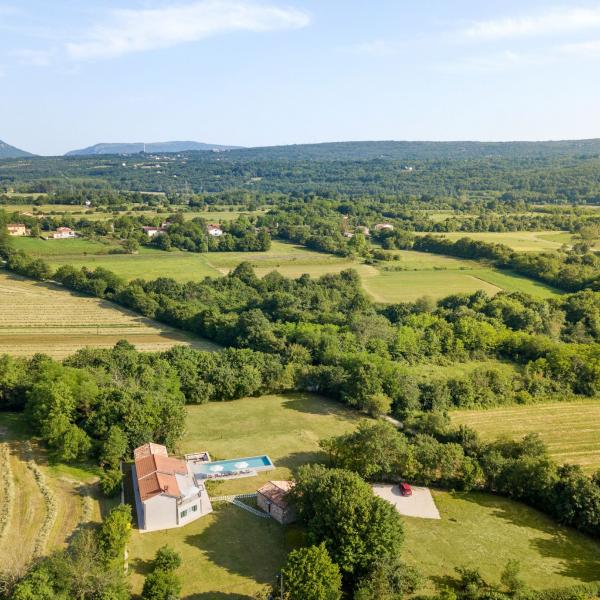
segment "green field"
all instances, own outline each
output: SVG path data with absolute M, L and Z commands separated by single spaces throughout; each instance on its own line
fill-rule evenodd
M 525 583 L 535 589 L 566 586 L 598 580 L 597 566 L 600 559 L 600 544 L 575 531 L 558 525 L 548 517 L 526 506 L 508 499 L 481 493 L 453 493 L 434 491 L 434 498 L 441 515 L 441 520 L 405 518 L 406 539 L 403 554 L 407 561 L 414 563 L 434 582 L 441 582 L 447 575 L 454 575 L 455 567 L 479 568 L 487 582 L 498 584 L 501 573 L 508 560 L 516 558 L 520 562 Z
M 527 433 L 538 433 L 548 446 L 551 455 L 557 462 L 581 464 L 587 472 L 592 472 L 600 467 L 600 400 L 587 400 L 575 402 L 548 403 L 526 406 L 513 406 L 482 411 L 460 411 L 451 413 L 454 423 L 464 423 L 475 429 L 488 441 L 504 435 L 519 439 Z
M 521 231 L 517 232 L 451 232 L 440 234 L 432 234 L 443 236 L 450 240 L 455 240 L 466 237 L 476 240 L 493 243 L 500 243 L 508 246 L 517 251 L 522 252 L 556 250 L 560 248 L 564 242 L 559 236 L 566 232 L 544 231 L 535 232 L 527 231 Z
M 546 285 L 508 271 L 482 266 L 479 262 L 430 253 L 407 250 L 393 251 L 400 260 L 380 265 L 376 275 L 363 278 L 363 286 L 376 302 L 412 301 L 424 296 L 438 299 L 451 294 L 464 293 L 471 293 L 482 289 L 492 296 L 500 291 L 520 291 L 544 298 L 555 297 L 562 292 Z
M 115 243 L 95 241 L 82 238 L 66 239 L 51 239 L 45 240 L 40 238 L 20 237 L 15 237 L 12 241 L 14 247 L 19 250 L 22 250 L 32 255 L 47 258 L 50 262 L 53 260 L 62 260 L 68 258 L 76 259 L 83 258 L 87 255 L 106 254 L 112 249 L 120 247 Z
M 365 290 L 377 302 L 390 302 L 413 301 L 424 296 L 439 299 L 450 294 L 467 293 L 483 290 L 492 295 L 502 290 L 526 292 L 539 297 L 552 297 L 561 293 L 553 288 L 507 271 L 501 271 L 481 266 L 478 262 L 413 251 L 394 251 L 400 260 L 373 266 L 356 261 L 318 252 L 293 244 L 275 240 L 268 252 L 215 252 L 198 254 L 178 251 L 166 252 L 144 247 L 135 255 L 106 254 L 110 246 L 86 240 L 56 240 L 48 241 L 18 238 L 17 246 L 39 256 L 47 256 L 51 265 L 56 268 L 65 264 L 77 266 L 104 267 L 129 280 L 137 278 L 151 279 L 159 277 L 170 277 L 179 281 L 200 280 L 207 276 L 215 277 L 226 274 L 241 262 L 248 261 L 261 277 L 274 270 L 287 277 L 295 278 L 305 273 L 315 277 L 353 267 L 361 276 Z
M 274 240 L 271 249 L 266 252 L 227 252 L 193 253 L 177 251 L 167 252 L 142 247 L 137 255 L 93 255 L 71 254 L 61 254 L 48 255 L 49 263 L 56 268 L 64 264 L 71 264 L 75 266 L 103 267 L 111 270 L 127 279 L 142 278 L 171 277 L 179 281 L 200 280 L 207 276 L 219 276 L 227 273 L 240 263 L 246 261 L 251 263 L 260 277 L 275 269 L 287 277 L 297 277 L 305 273 L 316 277 L 329 272 L 338 272 L 346 268 L 355 268 L 365 273 L 371 272 L 376 273 L 374 268 L 327 254 L 316 252 L 300 246 Z M 59 242 L 80 240 L 56 240 Z M 41 244 L 47 243 L 41 240 Z

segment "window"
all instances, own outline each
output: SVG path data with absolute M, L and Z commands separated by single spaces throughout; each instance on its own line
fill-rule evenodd
M 184 510 L 180 512 L 180 517 L 182 518 L 186 517 L 188 512 L 187 510 Z
M 197 505 L 193 505 L 191 508 L 192 513 L 193 512 L 197 512 L 198 508 L 198 506 Z

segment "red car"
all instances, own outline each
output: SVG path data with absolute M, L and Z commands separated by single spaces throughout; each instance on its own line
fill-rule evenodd
M 402 496 L 411 496 L 412 494 L 412 489 L 410 485 L 406 483 L 400 483 L 399 485 L 399 489 Z

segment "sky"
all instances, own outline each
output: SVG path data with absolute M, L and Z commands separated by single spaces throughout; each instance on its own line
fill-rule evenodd
M 600 138 L 600 0 L 563 1 L 543 0 L 93 0 L 0 0 L 0 140 L 35 153 L 51 155 L 101 142 L 128 142 L 182 140 L 249 146 L 353 140 L 517 140 Z

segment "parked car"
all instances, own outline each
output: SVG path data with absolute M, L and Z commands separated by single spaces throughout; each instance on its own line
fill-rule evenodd
M 402 496 L 412 496 L 412 489 L 410 485 L 406 483 L 400 483 L 399 485 L 399 489 Z

